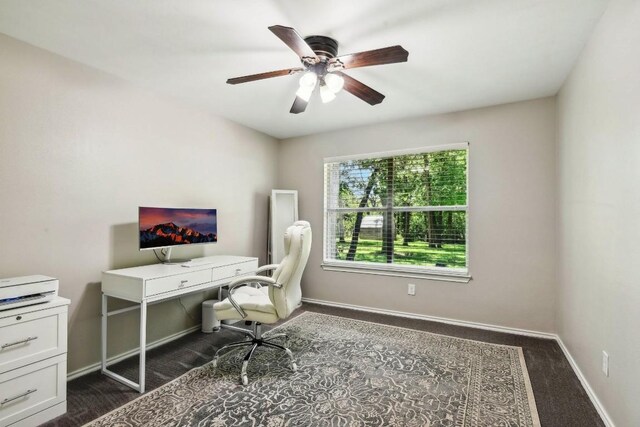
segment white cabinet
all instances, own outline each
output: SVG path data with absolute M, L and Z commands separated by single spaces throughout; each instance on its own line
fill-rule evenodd
M 69 300 L 59 297 L 50 302 L 0 312 L 0 426 L 36 426 L 66 412 L 66 371 L 67 349 L 67 311 Z

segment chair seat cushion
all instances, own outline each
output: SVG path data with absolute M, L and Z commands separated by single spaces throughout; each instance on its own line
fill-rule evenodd
M 262 286 L 258 288 L 250 286 L 245 286 L 237 288 L 234 292 L 234 296 L 238 294 L 245 294 L 255 296 L 259 296 L 264 295 L 268 297 L 269 287 L 267 286 Z
M 246 320 L 253 320 L 265 323 L 273 323 L 279 320 L 275 307 L 272 303 L 268 295 L 269 290 L 268 287 L 255 288 L 244 286 L 234 290 L 233 297 L 237 304 L 246 312 L 247 316 Z M 213 307 L 216 319 L 220 320 L 235 319 L 243 319 L 228 298 L 220 302 L 216 303 Z

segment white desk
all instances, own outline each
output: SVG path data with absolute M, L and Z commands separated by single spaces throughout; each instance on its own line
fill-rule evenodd
M 213 256 L 194 260 L 195 264 L 189 267 L 178 265 L 157 264 L 102 272 L 102 314 L 101 369 L 102 373 L 142 393 L 145 391 L 145 365 L 147 305 L 183 296 L 187 294 L 220 288 L 228 283 L 237 276 L 254 274 L 258 266 L 258 258 L 234 256 Z M 107 352 L 107 335 L 108 317 L 140 308 L 139 383 L 134 382 L 108 369 Z M 108 297 L 134 302 L 138 305 L 108 312 Z

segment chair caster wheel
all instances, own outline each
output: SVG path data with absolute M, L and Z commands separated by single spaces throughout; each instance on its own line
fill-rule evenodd
M 242 375 L 241 377 L 241 381 L 242 385 L 246 386 L 247 384 L 248 386 L 248 379 L 247 375 Z
M 297 370 L 297 365 L 294 361 L 291 365 L 291 368 L 293 372 L 296 372 Z

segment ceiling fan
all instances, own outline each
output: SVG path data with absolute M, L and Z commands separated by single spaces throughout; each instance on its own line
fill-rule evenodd
M 381 104 L 385 96 L 341 71 L 361 67 L 401 62 L 406 62 L 408 58 L 408 52 L 399 45 L 373 50 L 338 56 L 338 42 L 331 37 L 315 35 L 304 38 L 293 28 L 279 25 L 275 25 L 268 28 L 301 58 L 302 67 L 286 69 L 228 79 L 227 83 L 232 85 L 275 77 L 302 73 L 299 83 L 300 85 L 290 113 L 296 114 L 304 112 L 314 90 L 319 86 L 320 96 L 324 103 L 332 101 L 338 92 L 343 89 L 371 105 Z

